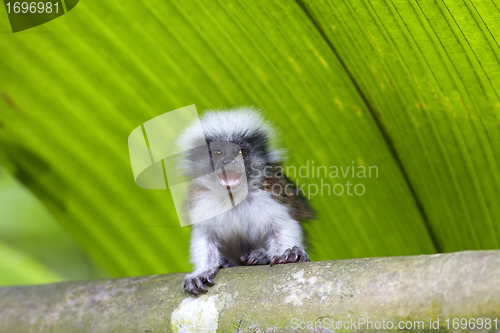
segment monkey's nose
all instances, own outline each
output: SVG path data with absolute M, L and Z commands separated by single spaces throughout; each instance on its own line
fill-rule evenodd
M 229 156 L 225 157 L 222 161 L 222 163 L 224 166 L 228 166 L 232 164 L 236 164 L 236 160 L 237 156 Z

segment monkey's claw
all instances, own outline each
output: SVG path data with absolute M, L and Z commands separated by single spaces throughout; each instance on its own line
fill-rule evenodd
M 307 262 L 311 260 L 303 249 L 296 246 L 295 246 L 291 249 L 287 249 L 283 255 L 281 256 L 275 256 L 271 259 L 270 266 L 277 265 L 275 264 L 295 263 L 300 261 Z
M 207 292 L 207 288 L 203 285 L 206 283 L 212 286 L 215 284 L 213 280 L 215 276 L 218 272 L 218 269 L 206 272 L 196 276 L 188 276 L 184 279 L 183 288 L 188 292 L 194 295 L 199 295 L 200 291 Z
M 253 250 L 250 254 L 249 256 L 244 256 L 240 257 L 240 260 L 243 264 L 248 265 L 265 265 L 269 264 L 270 260 L 268 259 L 266 251 L 263 249 L 259 249 L 257 250 Z

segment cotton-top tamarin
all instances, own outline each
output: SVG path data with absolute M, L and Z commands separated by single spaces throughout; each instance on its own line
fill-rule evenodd
M 271 128 L 254 108 L 238 108 L 226 111 L 207 111 L 201 118 L 203 133 L 193 127 L 186 129 L 179 139 L 177 144 L 187 151 L 182 167 L 183 173 L 192 179 L 185 204 L 185 213 L 189 221 L 202 221 L 192 224 L 191 245 L 191 258 L 195 270 L 185 276 L 183 287 L 187 291 L 198 296 L 200 291 L 206 291 L 205 283 L 212 285 L 219 268 L 244 265 L 259 265 L 292 263 L 310 260 L 304 249 L 303 229 L 298 222 L 313 218 L 313 212 L 307 201 L 297 188 L 283 173 L 281 152 L 271 147 L 270 140 L 274 134 Z M 193 146 L 200 142 L 200 135 L 203 135 L 208 147 L 209 157 Z M 204 217 L 222 206 L 232 204 L 232 208 L 209 218 Z M 207 175 L 206 169 L 214 171 Z

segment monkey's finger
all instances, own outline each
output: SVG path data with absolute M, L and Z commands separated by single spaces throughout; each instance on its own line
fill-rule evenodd
M 190 280 L 185 281 L 184 285 L 184 289 L 190 293 L 195 295 L 199 295 L 198 291 L 194 283 L 193 279 L 188 279 Z
M 191 286 L 190 283 L 191 285 L 191 279 L 185 279 L 183 284 L 183 288 L 187 291 L 189 291 Z
M 206 282 L 212 286 L 215 284 L 213 280 L 213 278 L 209 277 L 207 277 L 207 281 Z
M 275 265 L 277 262 L 279 258 L 280 257 L 275 256 L 271 259 L 270 266 L 271 266 Z
M 278 256 L 280 257 L 274 257 L 273 259 L 274 263 L 270 266 L 277 264 L 283 264 L 285 259 L 283 256 Z
M 299 252 L 298 250 L 299 256 L 301 261 L 306 262 L 311 260 L 309 258 L 303 249 L 299 248 Z
M 240 261 L 244 264 L 247 264 L 248 260 L 248 257 L 244 255 L 240 257 Z
M 282 256 L 283 260 L 283 262 L 287 262 L 288 259 L 292 252 L 292 251 L 289 247 L 289 250 L 288 248 Z
M 248 261 L 248 265 L 253 265 L 257 264 L 258 261 L 257 258 L 250 258 Z
M 203 292 L 207 292 L 207 290 L 204 285 L 201 279 L 199 277 L 195 279 L 196 285 L 197 288 L 202 290 Z
M 286 261 L 288 263 L 294 263 L 298 261 L 299 256 L 296 252 L 292 252 L 289 256 Z

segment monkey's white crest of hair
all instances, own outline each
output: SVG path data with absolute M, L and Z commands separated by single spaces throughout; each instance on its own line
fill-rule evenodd
M 225 142 L 230 141 L 241 140 L 255 134 L 259 134 L 263 135 L 267 138 L 272 139 L 275 132 L 266 120 L 263 119 L 258 109 L 254 107 L 240 107 L 227 110 L 222 109 L 212 110 L 207 110 L 201 117 L 201 123 L 204 133 L 200 133 L 195 123 L 185 130 L 177 141 L 177 146 L 182 150 L 194 148 L 197 142 L 199 144 L 202 134 L 207 138 L 211 138 L 215 141 L 221 141 Z M 272 164 L 282 161 L 282 151 L 270 148 L 270 156 Z

